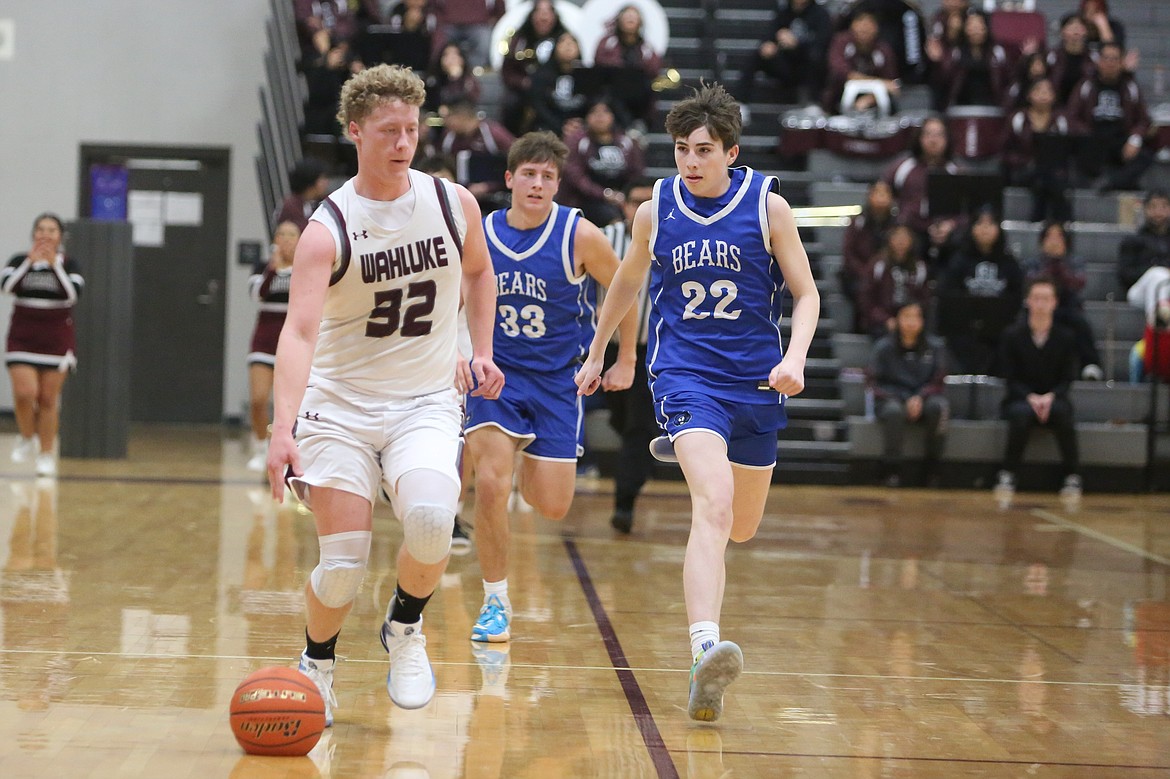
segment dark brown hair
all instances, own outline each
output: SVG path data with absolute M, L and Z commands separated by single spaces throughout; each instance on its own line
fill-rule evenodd
M 685 139 L 698 128 L 705 127 L 712 137 L 721 141 L 725 152 L 738 144 L 742 127 L 740 109 L 738 104 L 722 85 L 717 83 L 709 84 L 704 83 L 693 95 L 677 103 L 669 112 L 665 121 L 665 129 L 672 139 Z
M 556 167 L 559 177 L 562 173 L 568 150 L 566 146 L 557 135 L 548 131 L 526 133 L 513 144 L 508 154 L 507 171 L 514 173 L 524 163 L 553 163 Z

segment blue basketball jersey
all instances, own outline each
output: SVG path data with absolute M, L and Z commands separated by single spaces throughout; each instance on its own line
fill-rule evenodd
M 585 274 L 576 275 L 574 264 L 574 232 L 581 213 L 577 210 L 556 204 L 545 224 L 529 230 L 521 230 L 508 225 L 505 210 L 494 211 L 484 218 L 485 232 L 497 283 L 497 325 L 493 341 L 495 361 L 498 365 L 534 371 L 556 371 L 581 360 L 593 336 L 596 298 Z
M 777 191 L 777 180 L 744 167 L 730 169 L 731 187 L 722 197 L 710 199 L 693 197 L 678 175 L 656 182 L 650 240 L 651 263 L 648 370 L 651 387 L 656 401 L 673 392 L 699 390 L 729 401 L 758 404 L 782 402 L 777 393 L 758 390 L 783 355 L 779 325 L 784 281 L 778 264 L 771 253 L 766 204 L 767 193 Z

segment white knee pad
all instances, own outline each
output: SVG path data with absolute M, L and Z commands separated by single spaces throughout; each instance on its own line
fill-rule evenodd
M 421 468 L 405 472 L 398 482 L 394 507 L 403 525 L 405 546 L 409 554 L 421 564 L 438 564 L 449 553 L 459 491 L 459 484 L 447 475 L 431 469 Z
M 409 554 L 419 562 L 425 564 L 433 564 L 441 562 L 449 553 L 455 516 L 454 511 L 443 506 L 428 504 L 416 504 L 407 508 L 402 519 L 405 546 Z
M 352 531 L 319 537 L 320 561 L 311 574 L 310 581 L 314 594 L 323 605 L 330 608 L 339 608 L 353 601 L 361 585 L 367 566 L 372 539 L 371 531 Z

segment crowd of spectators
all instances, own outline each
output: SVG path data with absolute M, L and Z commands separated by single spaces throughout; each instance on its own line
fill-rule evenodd
M 420 159 L 426 156 L 472 190 L 486 213 L 508 203 L 502 173 L 512 140 L 528 131 L 549 130 L 561 136 L 571 150 L 560 199 L 581 208 L 586 217 L 602 226 L 620 219 L 625 190 L 645 172 L 644 137 L 656 109 L 653 85 L 663 69 L 663 55 L 647 42 L 642 11 L 636 3 L 614 6 L 613 16 L 604 23 L 589 65 L 581 47 L 582 33 L 563 21 L 553 0 L 536 0 L 501 45 L 498 76 L 503 92 L 490 111 L 484 109 L 482 75 L 491 65 L 492 31 L 507 9 L 502 0 L 293 0 L 301 48 L 301 67 L 308 88 L 303 137 L 344 149 L 347 143 L 335 117 L 340 88 L 351 74 L 381 61 L 408 66 L 424 75 L 428 89 Z

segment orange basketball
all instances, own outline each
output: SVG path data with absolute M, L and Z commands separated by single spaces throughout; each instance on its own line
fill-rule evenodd
M 307 754 L 318 741 L 325 727 L 324 702 L 314 682 L 296 669 L 285 667 L 268 667 L 256 671 L 246 677 L 235 690 L 230 707 L 230 723 L 237 742 L 248 754 L 280 756 L 298 756 Z

